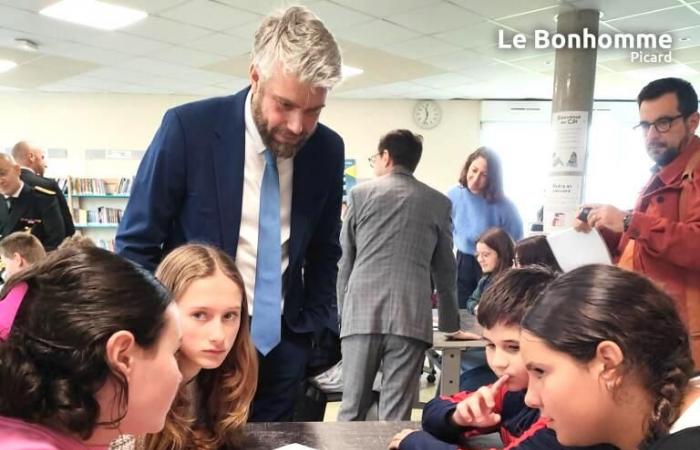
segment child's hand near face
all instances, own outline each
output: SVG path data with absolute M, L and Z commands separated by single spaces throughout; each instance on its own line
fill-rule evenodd
M 501 419 L 500 414 L 492 412 L 496 404 L 495 398 L 503 385 L 508 379 L 510 375 L 502 375 L 496 382 L 489 386 L 483 386 L 463 400 L 459 402 L 452 416 L 452 420 L 456 425 L 464 427 L 472 427 L 485 428 L 494 426 L 500 423 Z

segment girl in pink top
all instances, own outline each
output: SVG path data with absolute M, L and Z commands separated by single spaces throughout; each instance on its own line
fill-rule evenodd
M 180 334 L 178 312 L 168 293 L 153 276 L 127 261 L 107 251 L 96 248 L 69 248 L 54 252 L 44 261 L 13 276 L 0 292 L 0 430 L 0 450 L 75 450 L 108 448 L 109 442 L 122 433 L 142 434 L 158 432 L 161 428 L 181 380 L 175 356 L 179 346 Z

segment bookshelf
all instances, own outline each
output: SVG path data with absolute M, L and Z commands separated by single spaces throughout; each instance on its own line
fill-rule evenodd
M 82 234 L 90 237 L 101 247 L 114 250 L 114 238 L 125 207 L 129 197 L 133 178 L 128 177 L 116 178 L 93 178 L 69 177 L 65 183 L 66 197 L 71 210 L 75 227 Z

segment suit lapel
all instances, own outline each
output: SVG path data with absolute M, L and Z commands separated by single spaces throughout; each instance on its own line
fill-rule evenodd
M 213 143 L 214 171 L 215 173 L 221 233 L 220 240 L 225 251 L 235 258 L 240 228 L 244 176 L 243 178 L 245 151 L 245 125 L 244 112 L 245 100 L 249 88 L 237 93 L 229 103 L 220 118 L 215 131 L 216 137 Z

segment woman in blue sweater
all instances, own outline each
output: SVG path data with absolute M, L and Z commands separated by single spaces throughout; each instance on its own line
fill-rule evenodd
M 480 147 L 468 157 L 459 177 L 459 185 L 447 192 L 452 204 L 452 219 L 454 227 L 453 236 L 454 244 L 457 249 L 458 279 L 458 296 L 460 308 L 466 308 L 466 301 L 474 290 L 481 276 L 481 270 L 475 258 L 475 247 L 478 237 L 489 228 L 496 227 L 504 229 L 514 241 L 521 240 L 523 233 L 523 224 L 515 205 L 504 196 L 500 161 L 494 151 L 485 147 Z

